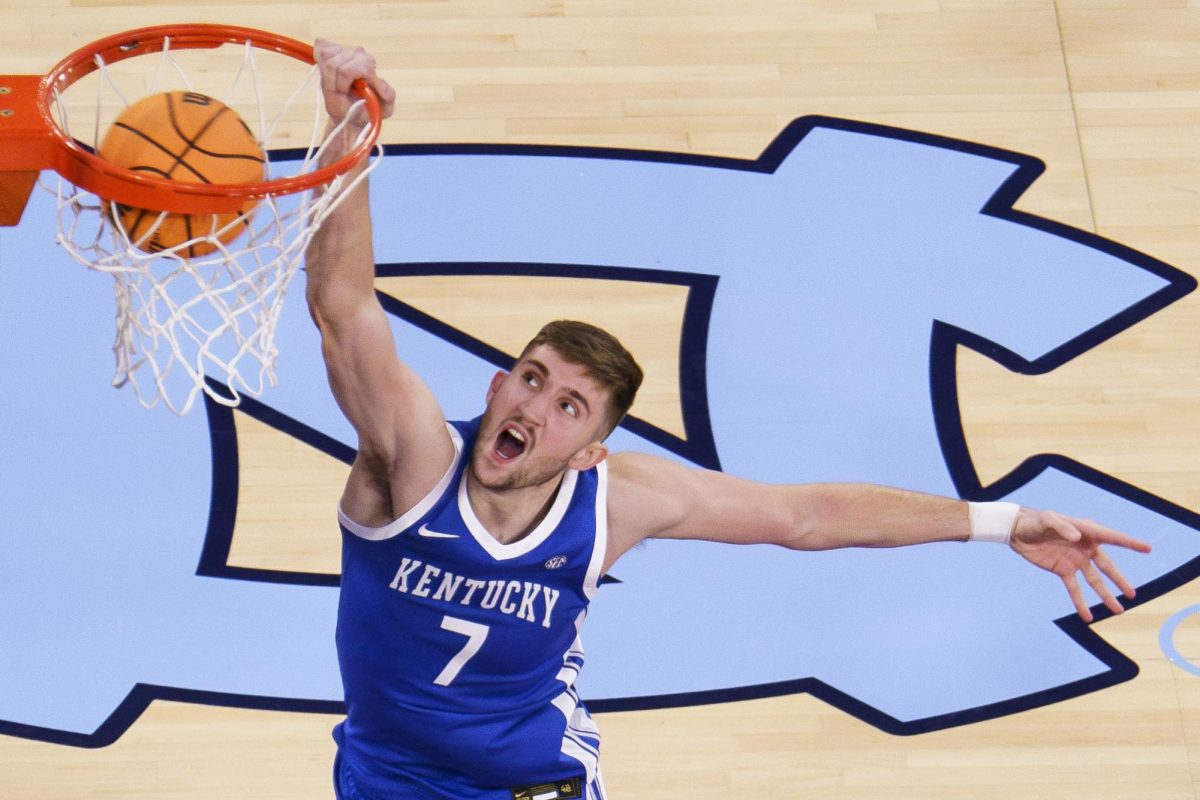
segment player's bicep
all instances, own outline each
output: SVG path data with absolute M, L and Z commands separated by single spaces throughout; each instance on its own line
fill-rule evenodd
M 683 513 L 675 523 L 660 533 L 659 538 L 685 538 L 739 544 L 764 544 L 793 545 L 800 532 L 793 492 L 785 487 L 738 478 L 718 471 L 696 469 L 688 471 L 686 482 L 686 500 Z
M 784 488 L 737 478 L 715 471 L 688 467 L 669 460 L 641 454 L 622 454 L 612 459 L 612 492 L 610 510 L 612 561 L 644 539 L 691 539 L 739 544 L 770 543 L 792 546 L 797 535 L 794 509 Z
M 618 512 L 618 519 L 637 526 L 639 538 L 693 539 L 740 544 L 767 543 L 792 545 L 800 533 L 796 511 L 797 507 L 794 489 L 741 479 L 717 471 L 692 468 L 667 460 L 637 454 L 614 471 L 623 471 L 628 485 L 624 492 L 631 500 L 631 514 L 625 510 Z
M 443 415 L 435 397 L 423 380 L 399 359 L 387 315 L 372 297 L 335 320 L 318 320 L 322 341 L 322 349 L 331 389 L 338 404 L 358 435 L 360 450 L 366 449 L 383 456 L 394 455 L 406 442 L 412 447 L 420 447 L 424 438 L 445 436 Z

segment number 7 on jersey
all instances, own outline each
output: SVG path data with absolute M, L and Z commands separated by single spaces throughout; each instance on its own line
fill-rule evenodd
M 447 664 L 433 682 L 438 685 L 449 686 L 465 665 L 481 648 L 489 632 L 489 628 L 485 625 L 445 615 L 441 623 L 441 628 L 467 637 L 467 641 L 463 647 Z

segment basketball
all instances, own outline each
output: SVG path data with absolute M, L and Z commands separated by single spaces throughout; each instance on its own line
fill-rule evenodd
M 125 108 L 108 129 L 98 149 L 99 155 L 113 164 L 138 172 L 182 182 L 213 184 L 237 184 L 263 180 L 265 155 L 257 139 L 240 117 L 225 104 L 209 96 L 191 91 L 172 91 L 149 96 Z M 146 252 L 162 252 L 199 237 L 210 237 L 228 245 L 247 229 L 256 200 L 249 200 L 236 212 L 224 214 L 169 214 L 154 228 L 160 212 L 112 203 L 108 213 L 122 224 L 131 242 Z M 199 239 L 178 252 L 189 258 L 205 255 L 218 248 L 210 239 Z

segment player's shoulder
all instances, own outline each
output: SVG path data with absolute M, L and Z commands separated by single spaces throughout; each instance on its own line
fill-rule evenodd
M 661 457 L 633 451 L 613 453 L 607 458 L 609 479 L 608 502 L 610 513 L 624 514 L 629 513 L 642 517 L 654 517 L 670 508 L 672 501 L 683 496 L 690 481 L 691 469 L 681 464 Z
M 610 455 L 608 459 L 609 488 L 607 500 L 609 531 L 609 549 L 606 558 L 606 570 L 623 554 L 647 538 L 653 538 L 677 526 L 687 513 L 691 469 L 671 460 L 638 452 L 623 452 Z
M 656 483 L 656 478 L 662 474 L 662 470 L 674 464 L 666 459 L 634 451 L 624 451 L 609 454 L 606 460 L 610 486 L 610 493 L 613 489 L 626 490 L 651 489 Z
M 665 457 L 636 451 L 620 451 L 609 453 L 607 460 L 609 472 L 624 478 L 640 479 L 657 475 L 665 475 L 669 478 L 697 470 L 693 467 Z

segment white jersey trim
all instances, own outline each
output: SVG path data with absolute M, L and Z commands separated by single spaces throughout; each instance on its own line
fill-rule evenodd
M 567 511 L 574 493 L 579 473 L 572 469 L 567 469 L 558 488 L 556 498 L 545 518 L 527 535 L 521 539 L 508 544 L 501 543 L 491 534 L 477 517 L 471 506 L 467 486 L 467 475 L 465 470 L 458 486 L 458 503 L 461 516 L 473 537 L 488 554 L 498 561 L 510 560 L 529 553 L 545 541 L 559 524 Z
M 565 724 L 561 747 L 563 754 L 579 762 L 585 772 L 587 786 L 587 800 L 604 800 L 604 791 L 599 769 L 600 744 L 601 738 L 599 729 L 581 702 L 573 685 L 583 664 L 584 656 L 580 634 L 586 615 L 585 609 L 575 619 L 576 637 L 571 646 L 563 657 L 563 666 L 556 678 L 564 684 L 564 691 L 551 700 L 551 704 L 563 715 Z
M 580 702 L 574 686 L 584 661 L 581 631 L 587 613 L 584 609 L 575 620 L 576 637 L 563 658 L 563 665 L 556 678 L 565 685 L 564 692 L 552 700 L 552 704 L 563 714 L 566 725 L 560 750 L 563 754 L 578 761 L 584 769 L 587 783 L 586 800 L 604 800 L 605 794 L 599 768 L 600 731 Z M 607 496 L 608 485 L 607 462 L 601 461 L 597 466 L 597 480 L 595 502 L 595 527 L 593 549 L 582 588 L 589 603 L 597 592 L 608 543 Z
M 413 507 L 392 522 L 380 527 L 365 526 L 354 521 L 346 514 L 339 503 L 338 510 L 338 521 L 349 531 L 360 538 L 372 541 L 380 541 L 392 538 L 413 525 L 428 512 L 448 488 L 463 455 L 463 438 L 452 424 L 446 423 L 455 449 L 455 454 L 451 464 L 436 486 Z
M 597 481 L 595 503 L 595 537 L 592 555 L 584 581 L 583 590 L 588 601 L 592 600 L 598 588 L 601 572 L 605 559 L 608 541 L 607 502 L 608 478 L 606 461 L 602 461 L 596 465 Z
M 566 727 L 561 746 L 561 753 L 577 761 L 584 769 L 586 783 L 590 785 L 597 781 L 599 770 L 599 732 L 586 712 L 577 702 L 572 693 L 566 692 L 552 700 L 552 704 L 562 713 L 566 723 Z

